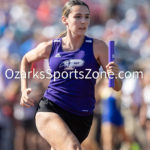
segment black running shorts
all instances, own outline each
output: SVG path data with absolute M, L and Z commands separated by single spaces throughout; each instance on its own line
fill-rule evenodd
M 44 97 L 42 97 L 39 103 L 37 110 L 37 112 L 53 112 L 58 114 L 65 122 L 77 138 L 78 139 L 80 143 L 82 143 L 88 135 L 91 127 L 93 118 L 93 114 L 88 116 L 79 116 L 71 113 L 67 111 L 56 105 L 56 104 Z

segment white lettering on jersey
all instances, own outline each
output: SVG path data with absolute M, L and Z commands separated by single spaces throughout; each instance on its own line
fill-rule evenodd
M 64 70 L 72 70 L 76 68 L 74 67 L 80 67 L 84 65 L 84 61 L 80 59 L 68 59 L 70 60 L 66 60 L 62 62 L 59 66 L 59 68 L 65 67 L 64 68 Z

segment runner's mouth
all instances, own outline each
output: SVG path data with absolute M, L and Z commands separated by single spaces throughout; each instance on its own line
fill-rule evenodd
M 86 28 L 84 27 L 82 28 L 78 28 L 81 30 L 86 30 Z

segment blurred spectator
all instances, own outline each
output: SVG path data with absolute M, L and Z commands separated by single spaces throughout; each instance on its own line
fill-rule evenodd
M 145 128 L 146 136 L 146 149 L 144 150 L 148 150 L 150 146 L 150 93 L 149 95 L 150 91 L 149 93 L 150 89 L 150 77 L 149 79 L 150 73 L 150 69 L 148 68 L 146 68 L 144 72 L 145 73 L 144 76 L 145 77 L 144 80 L 144 85 L 142 93 L 143 99 L 143 101 L 140 113 L 140 122 L 142 126 L 143 127 Z
M 124 143 L 128 144 L 128 147 L 126 147 L 126 150 L 129 149 L 131 143 L 131 139 L 128 137 L 124 127 L 124 119 L 121 113 L 120 108 L 121 104 L 120 97 L 120 93 L 112 91 L 113 90 L 109 88 L 108 85 L 107 79 L 101 79 L 103 80 L 100 86 L 98 91 L 101 97 L 102 102 L 101 107 L 102 121 L 101 130 L 101 134 L 102 132 L 101 138 L 103 146 L 103 150 L 118 150 L 120 149 L 122 144 Z

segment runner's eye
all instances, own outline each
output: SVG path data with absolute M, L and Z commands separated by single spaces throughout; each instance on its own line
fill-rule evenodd
M 79 18 L 78 19 L 82 17 L 80 16 L 75 16 L 75 18 Z

